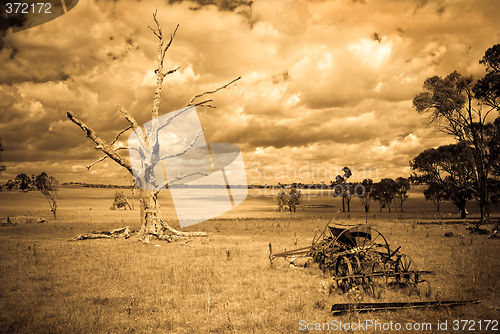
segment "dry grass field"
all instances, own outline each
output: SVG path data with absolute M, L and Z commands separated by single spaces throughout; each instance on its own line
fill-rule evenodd
M 134 211 L 110 211 L 115 189 L 62 188 L 58 204 L 58 218 L 41 224 L 33 222 L 15 226 L 0 226 L 0 333 L 309 333 L 322 331 L 304 330 L 299 325 L 301 320 L 310 323 L 374 321 L 381 323 L 431 323 L 433 328 L 423 332 L 471 332 L 467 330 L 452 330 L 453 320 L 476 320 L 475 331 L 479 331 L 478 320 L 500 320 L 500 239 L 488 239 L 483 235 L 469 235 L 464 224 L 416 224 L 417 220 L 424 218 L 437 219 L 434 205 L 424 200 L 420 189 L 413 190 L 405 204 L 405 212 L 379 212 L 377 203 L 373 203 L 368 222 L 383 233 L 393 249 L 401 245 L 401 252 L 410 255 L 421 270 L 433 270 L 436 274 L 429 277 L 434 293 L 430 298 L 411 296 L 404 290 L 381 286 L 382 296 L 377 300 L 365 294 L 329 292 L 330 279 L 317 268 L 293 268 L 283 259 L 276 259 L 271 267 L 268 257 L 270 242 L 276 251 L 309 245 L 316 229 L 322 228 L 332 217 L 338 223 L 363 223 L 365 218 L 358 200 L 352 200 L 351 213 L 337 213 L 341 200 L 323 196 L 311 197 L 305 204 L 334 204 L 333 208 L 299 208 L 295 214 L 275 212 L 273 199 L 265 196 L 249 196 L 242 205 L 218 218 L 187 228 L 207 232 L 209 237 L 174 243 L 159 242 L 155 245 L 146 245 L 134 239 L 67 241 L 80 233 L 130 226 L 133 231 L 139 228 L 138 200 Z M 453 308 L 413 309 L 332 316 L 329 311 L 333 303 L 391 301 L 480 299 L 482 303 Z M 50 217 L 46 201 L 39 192 L 24 193 L 0 191 L 0 217 L 15 216 Z M 177 228 L 175 213 L 166 193 L 160 196 L 163 218 Z M 454 205 L 442 204 L 443 217 L 458 217 Z M 437 321 L 448 323 L 448 330 L 437 331 Z M 448 231 L 465 234 L 464 238 L 443 236 Z M 347 331 L 376 333 L 381 331 L 370 328 L 363 331 Z M 468 210 L 474 215 L 476 205 L 471 203 Z

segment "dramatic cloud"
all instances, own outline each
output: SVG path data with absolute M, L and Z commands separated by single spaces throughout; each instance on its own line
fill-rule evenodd
M 20 173 L 32 174 L 44 171 L 64 181 L 124 183 L 125 171 L 108 159 L 87 171 L 85 167 L 101 157 L 85 134 L 65 116 L 70 111 L 110 142 L 127 124 L 114 105 L 119 103 L 142 124 L 150 120 L 155 84 L 157 40 L 147 25 L 155 26 L 151 15 L 157 8 L 164 35 L 168 35 L 180 24 L 172 46 L 168 51 L 165 64 L 167 69 L 181 66 L 179 71 L 165 78 L 161 114 L 181 108 L 195 94 L 214 89 L 241 75 L 242 80 L 213 96 L 215 109 L 197 108 L 207 141 L 238 144 L 242 150 L 250 182 L 259 183 L 276 181 L 329 182 L 343 166 L 351 166 L 355 179 L 409 176 L 408 162 L 424 149 L 450 143 L 454 139 L 435 132 L 412 107 L 412 98 L 421 91 L 424 80 L 431 75 L 444 76 L 455 70 L 479 79 L 486 72 L 478 62 L 487 49 L 498 42 L 500 9 L 495 0 L 423 1 L 273 1 L 269 0 L 243 1 L 131 1 L 82 1 L 67 14 L 40 26 L 17 33 L 7 30 L 0 41 L 0 135 L 4 148 L 3 159 L 7 169 L 0 177 L 0 184 Z M 118 144 L 126 145 L 127 132 Z

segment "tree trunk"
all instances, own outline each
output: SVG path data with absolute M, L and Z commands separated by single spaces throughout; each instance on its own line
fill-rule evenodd
M 132 199 L 132 210 L 135 210 L 135 200 L 136 190 L 137 189 L 133 188 L 131 190 L 133 198 Z
M 204 232 L 182 232 L 170 227 L 167 223 L 163 222 L 160 216 L 160 209 L 157 200 L 157 192 L 143 189 L 139 189 L 140 200 L 141 228 L 138 234 L 138 239 L 146 243 L 148 243 L 154 240 L 162 240 L 173 241 L 180 238 L 197 237 L 203 237 L 208 235 Z
M 50 210 L 53 214 L 55 220 L 56 219 L 57 201 L 54 197 L 51 196 L 51 194 L 44 194 L 49 204 Z
M 461 218 L 464 219 L 467 217 L 466 209 L 464 205 L 463 207 L 460 208 Z

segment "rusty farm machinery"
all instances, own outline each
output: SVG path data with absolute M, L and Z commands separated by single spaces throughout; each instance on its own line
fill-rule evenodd
M 397 285 L 408 288 L 418 294 L 430 295 L 431 291 L 430 283 L 421 276 L 425 274 L 432 274 L 432 272 L 416 270 L 413 262 L 407 255 L 400 253 L 400 247 L 391 250 L 386 238 L 376 229 L 367 225 L 341 225 L 330 222 L 314 236 L 311 246 L 273 254 L 270 243 L 270 261 L 277 257 L 288 258 L 292 262 L 298 258 L 303 257 L 308 258 L 308 263 L 312 262 L 317 263 L 322 271 L 332 276 L 333 286 L 343 292 L 347 292 L 354 288 L 359 288 L 374 296 L 378 295 L 377 288 L 380 284 Z

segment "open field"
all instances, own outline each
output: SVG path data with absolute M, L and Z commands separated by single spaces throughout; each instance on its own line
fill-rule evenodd
M 334 204 L 333 208 L 299 208 L 295 214 L 274 212 L 274 199 L 264 196 L 249 196 L 242 205 L 218 218 L 188 228 L 208 232 L 210 237 L 192 240 L 189 244 L 159 242 L 158 246 L 141 244 L 132 238 L 125 240 L 104 239 L 69 242 L 75 235 L 96 230 L 105 230 L 128 225 L 133 231 L 139 228 L 138 200 L 134 211 L 110 211 L 115 189 L 62 188 L 58 204 L 58 219 L 41 224 L 35 223 L 0 227 L 0 333 L 210 333 L 286 333 L 301 332 L 298 321 L 316 322 L 376 320 L 380 323 L 431 323 L 435 333 L 437 321 L 448 321 L 448 332 L 459 333 L 463 331 L 452 330 L 452 320 L 500 320 L 500 239 L 488 239 L 483 235 L 469 235 L 464 224 L 415 224 L 420 218 L 438 219 L 434 205 L 424 200 L 420 189 L 413 190 L 405 204 L 405 212 L 380 213 L 376 202 L 372 202 L 369 223 L 383 233 L 393 249 L 401 245 L 401 252 L 410 255 L 421 270 L 433 270 L 437 274 L 429 276 L 434 292 L 430 299 L 480 299 L 482 304 L 463 307 L 355 314 L 333 317 L 328 313 L 332 304 L 360 301 L 405 301 L 428 300 L 424 297 L 408 296 L 405 291 L 383 288 L 381 300 L 364 295 L 329 293 L 329 278 L 315 267 L 304 269 L 292 268 L 282 259 L 276 259 L 272 268 L 268 259 L 270 242 L 277 251 L 286 245 L 288 249 L 308 245 L 317 229 L 321 228 L 332 218 L 341 223 L 362 223 L 366 219 L 358 200 L 353 199 L 350 213 L 337 213 L 341 200 L 323 196 L 313 196 L 303 204 Z M 40 193 L 0 192 L 0 216 L 29 216 L 50 218 L 47 204 Z M 163 218 L 177 228 L 175 212 L 166 193 L 160 197 Z M 458 218 L 457 210 L 452 204 L 444 203 L 442 217 Z M 444 238 L 445 231 L 465 234 L 464 238 Z M 473 216 L 478 210 L 474 202 L 467 208 Z

